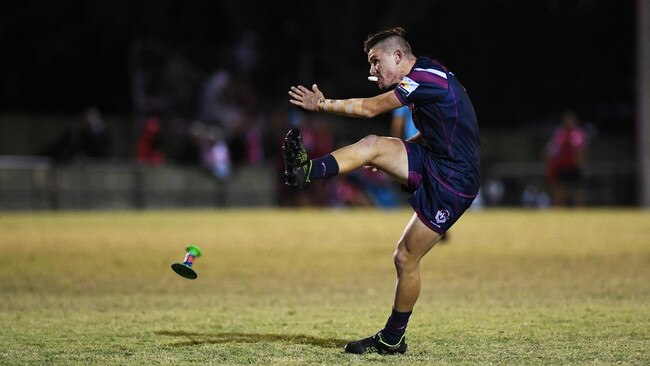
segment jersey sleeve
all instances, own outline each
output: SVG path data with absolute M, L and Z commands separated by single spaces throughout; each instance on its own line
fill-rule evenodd
M 446 72 L 431 68 L 429 69 L 415 68 L 402 79 L 398 85 L 394 90 L 398 98 L 404 105 L 409 104 L 426 104 L 441 100 L 447 94 L 449 85 Z

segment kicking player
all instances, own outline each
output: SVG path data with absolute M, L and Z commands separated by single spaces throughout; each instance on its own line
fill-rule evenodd
M 480 184 L 479 133 L 474 108 L 466 91 L 454 74 L 441 63 L 426 57 L 415 57 L 407 41 L 404 28 L 392 28 L 370 35 L 363 45 L 370 65 L 370 75 L 376 77 L 378 86 L 384 93 L 371 98 L 327 99 L 314 83 L 310 89 L 300 85 L 289 88 L 290 102 L 309 111 L 323 112 L 352 117 L 371 118 L 405 105 L 409 106 L 420 134 L 409 140 L 369 135 L 354 144 L 343 147 L 324 156 L 312 159 L 307 156 L 298 128 L 288 131 L 283 145 L 286 184 L 299 190 L 313 180 L 346 173 L 361 167 L 370 166 L 380 169 L 400 183 L 405 191 L 412 193 L 408 200 L 415 212 L 398 242 L 394 255 L 397 277 L 392 312 L 383 328 L 372 336 L 345 345 L 345 352 L 360 354 L 370 352 L 385 354 L 406 352 L 405 330 L 421 288 L 419 268 L 420 260 L 461 216 L 477 196 Z

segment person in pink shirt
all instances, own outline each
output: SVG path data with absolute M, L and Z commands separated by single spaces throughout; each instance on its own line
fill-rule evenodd
M 579 126 L 579 119 L 575 112 L 570 110 L 563 113 L 562 118 L 562 124 L 556 129 L 554 134 L 547 146 L 546 167 L 546 174 L 555 206 L 582 206 L 584 203 L 583 184 L 583 171 L 584 154 L 587 144 L 587 135 L 583 129 Z

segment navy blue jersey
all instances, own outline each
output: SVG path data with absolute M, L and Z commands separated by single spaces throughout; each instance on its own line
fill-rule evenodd
M 429 173 L 442 185 L 451 191 L 463 197 L 476 197 L 480 184 L 480 159 L 479 155 L 480 143 L 478 125 L 474 109 L 466 90 L 453 74 L 446 67 L 434 60 L 424 57 L 419 57 L 409 73 L 405 76 L 394 90 L 403 105 L 408 105 L 413 115 L 414 123 L 427 145 L 427 149 L 436 163 L 429 168 Z

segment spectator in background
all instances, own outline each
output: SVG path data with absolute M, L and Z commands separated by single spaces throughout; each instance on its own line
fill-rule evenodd
M 262 165 L 265 160 L 264 143 L 262 133 L 262 126 L 264 123 L 263 116 L 258 113 L 249 113 L 249 124 L 245 134 L 246 140 L 246 165 L 257 166 Z
M 103 119 L 98 108 L 94 107 L 88 107 L 84 114 L 84 123 L 79 133 L 79 155 L 92 158 L 106 158 L 110 156 L 111 141 L 110 136 Z
M 391 127 L 391 136 L 397 137 L 403 139 L 408 139 L 414 136 L 419 132 L 415 126 L 413 120 L 411 112 L 408 106 L 402 106 L 402 107 L 395 109 L 392 114 Z
M 231 173 L 231 165 L 229 148 L 225 141 L 217 135 L 213 135 L 208 141 L 209 141 L 204 157 L 204 163 L 206 166 L 215 177 L 220 179 L 224 179 L 229 177 Z
M 232 78 L 229 71 L 222 69 L 218 69 L 213 72 L 205 83 L 200 99 L 199 114 L 199 119 L 205 123 L 224 126 L 228 120 L 232 120 L 233 116 L 236 112 L 232 101 Z
M 98 108 L 91 106 L 86 109 L 83 116 L 83 122 L 79 126 L 65 130 L 58 138 L 45 148 L 42 154 L 49 156 L 58 162 L 66 162 L 78 157 L 95 158 L 108 158 L 111 154 L 111 137 Z
M 546 174 L 555 206 L 580 206 L 584 205 L 582 171 L 584 160 L 584 154 L 587 144 L 587 134 L 579 125 L 578 115 L 573 111 L 569 110 L 562 113 L 561 124 L 555 131 L 546 148 Z
M 210 175 L 220 180 L 228 178 L 232 173 L 231 153 L 224 137 L 224 130 L 219 126 L 204 123 L 201 121 L 194 121 L 191 125 L 188 134 L 193 146 L 193 150 L 196 149 L 199 165 L 208 171 Z
M 137 143 L 137 158 L 140 163 L 157 166 L 163 164 L 165 161 L 165 155 L 162 148 L 161 122 L 159 117 L 155 116 L 151 116 L 147 120 Z

